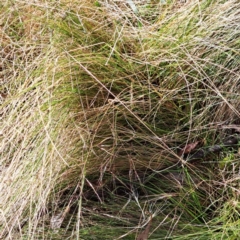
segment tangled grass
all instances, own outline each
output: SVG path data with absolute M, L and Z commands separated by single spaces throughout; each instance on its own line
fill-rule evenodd
M 185 3 L 178 1 L 79 1 L 6 1 L 1 2 L 0 16 L 1 56 L 0 71 L 1 115 L 0 144 L 1 163 L 0 168 L 0 232 L 3 239 L 141 239 L 145 230 L 145 239 L 239 239 L 239 152 L 226 150 L 218 155 L 191 162 L 179 155 L 179 151 L 190 144 L 199 141 L 206 147 L 218 142 L 233 131 L 221 126 L 239 125 L 240 49 L 240 5 L 237 0 L 226 1 L 192 0 Z

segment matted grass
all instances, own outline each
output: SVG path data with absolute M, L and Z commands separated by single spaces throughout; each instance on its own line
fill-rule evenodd
M 150 226 L 149 239 L 237 239 L 239 233 L 239 153 L 227 150 L 216 156 L 189 162 L 178 155 L 179 151 L 189 144 L 199 141 L 206 147 L 219 142 L 231 133 L 231 129 L 222 129 L 222 125 L 239 125 L 240 40 L 240 4 L 236 1 L 189 1 L 185 3 L 178 1 L 108 1 L 49 1 L 17 1 L 13 3 L 7 0 L 1 3 L 0 14 L 1 57 L 0 74 L 1 107 L 0 148 L 1 159 L 0 174 L 0 214 L 1 238 L 9 239 L 140 239 L 143 230 Z

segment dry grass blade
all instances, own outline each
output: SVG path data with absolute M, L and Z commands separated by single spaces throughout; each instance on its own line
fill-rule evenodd
M 152 222 L 152 215 L 148 223 L 147 224 L 146 229 L 140 233 L 139 234 L 137 238 L 135 239 L 138 240 L 147 240 L 149 235 L 150 229 Z
M 61 0 L 57 1 L 27 0 L 18 1 L 4 0 L 0 5 L 0 193 L 0 238 L 7 239 L 120 239 L 160 239 L 238 239 L 239 213 L 239 174 L 240 164 L 238 150 L 240 126 L 240 67 L 240 41 L 240 5 L 239 0 L 192 0 L 187 2 L 154 0 L 150 1 Z M 205 155 L 203 161 L 185 161 L 182 156 L 196 153 Z M 207 140 L 202 150 L 195 151 L 200 143 L 199 139 Z M 139 218 L 145 230 L 136 235 L 136 231 L 139 227 Z M 146 212 L 155 212 L 151 219 L 146 217 Z M 221 149 L 220 154 L 214 154 L 216 149 Z M 185 145 L 178 154 L 179 146 Z

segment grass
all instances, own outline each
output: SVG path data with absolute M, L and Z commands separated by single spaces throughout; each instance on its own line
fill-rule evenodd
M 227 149 L 219 154 L 190 163 L 177 154 L 184 146 L 200 140 L 205 147 L 214 145 L 233 132 L 229 129 L 223 129 L 222 125 L 239 125 L 240 40 L 239 17 L 240 4 L 236 0 L 226 1 L 214 0 L 190 1 L 183 3 L 176 1 L 146 1 L 140 3 L 133 1 L 136 11 L 126 2 L 78 1 L 18 1 L 14 2 L 6 0 L 1 3 L 0 14 L 1 57 L 0 69 L 1 117 L 0 137 L 1 143 L 0 188 L 2 193 L 0 197 L 0 237 L 6 239 L 138 239 L 145 228 L 152 222 L 148 239 L 239 239 L 239 153 Z

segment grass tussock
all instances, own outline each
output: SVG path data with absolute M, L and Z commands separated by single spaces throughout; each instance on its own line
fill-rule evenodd
M 143 236 L 150 239 L 239 239 L 239 148 L 225 149 L 218 154 L 208 156 L 200 160 L 188 161 L 187 156 L 180 156 L 179 152 L 190 144 L 200 142 L 203 149 L 218 144 L 229 135 L 239 134 L 240 42 L 240 5 L 237 0 L 227 1 L 192 0 L 185 3 L 178 1 L 77 1 L 18 1 L 14 2 L 6 0 L 1 3 L 0 14 L 1 57 L 0 68 L 1 119 L 0 132 L 0 188 L 2 193 L 0 197 L 0 235 L 3 239 L 139 239 Z

